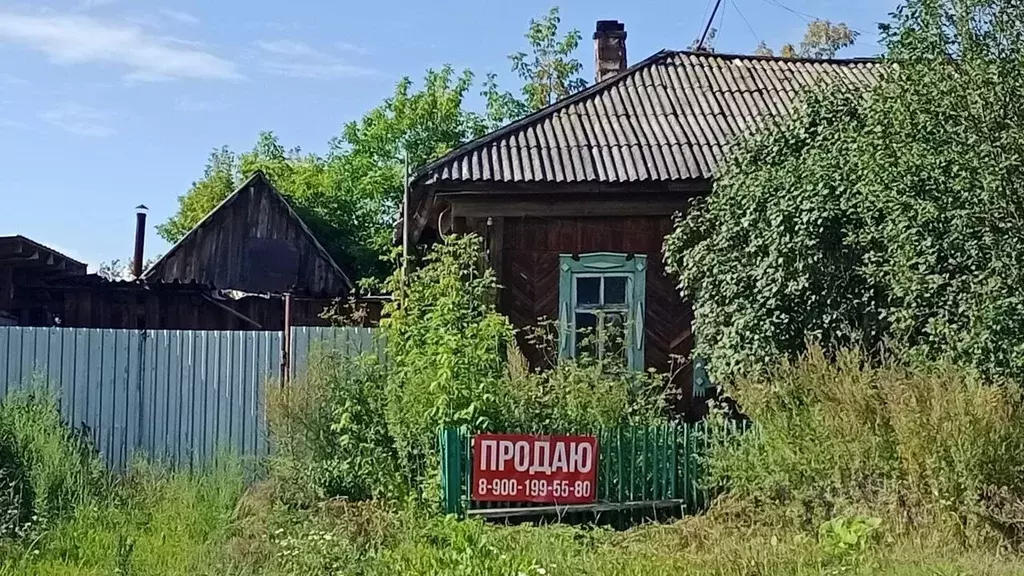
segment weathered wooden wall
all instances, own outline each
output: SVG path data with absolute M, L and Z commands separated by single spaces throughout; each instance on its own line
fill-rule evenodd
M 45 327 L 57 325 L 70 328 L 140 329 L 162 330 L 281 330 L 284 326 L 284 304 L 281 296 L 262 297 L 255 296 L 234 300 L 211 300 L 203 295 L 209 290 L 197 289 L 138 287 L 126 282 L 85 287 L 41 288 L 18 291 L 22 301 L 32 303 L 19 311 L 17 318 L 19 325 Z M 292 298 L 292 326 L 331 326 L 331 322 L 320 317 L 324 310 L 332 307 L 336 300 L 327 298 Z M 373 326 L 379 321 L 383 301 L 361 301 L 356 304 L 365 312 L 360 318 L 345 323 L 350 325 Z
M 692 378 L 690 365 L 672 361 L 672 356 L 688 356 L 693 346 L 692 307 L 682 300 L 676 288 L 676 281 L 665 272 L 662 251 L 665 236 L 672 230 L 671 218 L 666 216 L 636 216 L 632 217 L 612 217 L 504 218 L 500 238 L 500 256 L 496 263 L 500 271 L 501 293 L 501 307 L 517 327 L 533 326 L 541 316 L 555 320 L 558 314 L 559 284 L 559 253 L 611 252 L 644 254 L 648 256 L 645 326 L 646 338 L 646 366 L 673 374 L 672 393 L 683 409 L 687 408 L 691 396 Z M 492 243 L 499 236 L 491 234 Z
M 295 292 L 321 297 L 337 297 L 348 295 L 349 284 L 333 262 L 319 246 L 297 216 L 275 190 L 263 178 L 254 178 L 220 206 L 174 247 L 143 276 L 146 281 L 178 282 L 195 282 L 220 288 L 256 293 L 272 293 Z

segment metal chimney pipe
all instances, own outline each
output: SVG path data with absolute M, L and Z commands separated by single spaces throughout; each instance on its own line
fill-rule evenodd
M 132 264 L 132 272 L 135 279 L 140 278 L 143 272 L 145 234 L 146 221 L 148 209 L 145 205 L 140 205 L 136 207 L 136 226 L 134 252 Z

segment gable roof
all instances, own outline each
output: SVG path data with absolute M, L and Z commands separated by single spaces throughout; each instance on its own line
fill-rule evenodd
M 664 50 L 614 76 L 472 142 L 421 168 L 413 176 L 411 188 L 478 183 L 629 183 L 710 180 L 730 140 L 761 118 L 784 115 L 791 109 L 801 88 L 834 80 L 862 85 L 874 83 L 882 64 L 873 59 L 817 60 L 712 54 Z
M 272 202 L 280 207 L 288 219 L 292 221 L 302 236 L 306 237 L 319 257 L 324 261 L 332 274 L 351 292 L 354 288 L 354 284 L 318 240 L 306 224 L 264 174 L 260 171 L 256 171 L 231 194 L 206 215 L 182 238 L 144 272 L 140 278 L 143 281 L 171 281 L 163 276 L 174 274 L 164 268 L 177 259 L 178 253 L 195 243 L 199 242 L 204 231 L 219 225 L 220 215 L 228 213 L 235 204 L 239 202 L 245 191 L 264 192 Z M 222 289 L 239 288 L 235 286 L 216 286 Z M 177 278 L 183 281 L 192 281 L 196 278 Z

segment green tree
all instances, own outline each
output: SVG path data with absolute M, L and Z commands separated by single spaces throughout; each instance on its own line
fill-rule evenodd
M 213 151 L 208 158 L 203 177 L 194 183 L 184 195 L 178 197 L 178 211 L 165 222 L 156 227 L 158 234 L 169 243 L 174 244 L 182 238 L 208 213 L 233 192 L 239 177 L 237 156 L 226 146 Z
M 696 201 L 666 242 L 667 263 L 680 276 L 683 293 L 695 300 L 697 352 L 709 359 L 713 377 L 726 379 L 764 366 L 779 357 L 801 353 L 808 337 L 833 345 L 888 346 L 896 356 L 908 360 L 945 358 L 977 369 L 988 376 L 1024 378 L 1024 300 L 1018 287 L 1024 285 L 1024 20 L 1024 5 L 1010 0 L 909 0 L 882 29 L 887 51 L 884 72 L 876 86 L 810 93 L 797 113 L 742 140 L 720 171 L 712 196 Z
M 405 155 L 408 151 L 409 167 L 415 167 L 482 133 L 486 127 L 483 116 L 464 110 L 463 101 L 472 84 L 472 73 L 467 70 L 457 75 L 450 66 L 440 71 L 427 71 L 422 87 L 417 89 L 410 78 L 404 78 L 397 84 L 393 95 L 358 120 L 346 124 L 338 137 L 331 141 L 327 155 L 304 154 L 297 148 L 287 151 L 272 132 L 262 133 L 253 149 L 239 156 L 225 148 L 211 154 L 204 176 L 179 201 L 179 211 L 157 229 L 168 242 L 176 242 L 234 190 L 244 177 L 257 170 L 264 171 L 340 265 L 369 278 L 384 278 L 389 268 L 381 259 L 388 251 L 393 226 L 402 197 Z
M 833 23 L 827 20 L 817 19 L 809 23 L 803 39 L 798 47 L 788 43 L 780 48 L 780 56 L 786 58 L 830 59 L 835 57 L 838 52 L 854 45 L 860 33 L 850 28 L 844 23 Z M 755 51 L 755 55 L 764 56 L 774 56 L 774 51 L 762 40 Z
M 520 98 L 498 87 L 496 75 L 488 75 L 482 86 L 487 105 L 484 112 L 470 111 L 464 102 L 475 78 L 471 71 L 456 72 L 451 66 L 427 71 L 419 87 L 408 76 L 397 83 L 393 94 L 358 120 L 346 123 L 324 157 L 285 149 L 272 133 L 263 133 L 252 151 L 239 155 L 226 148 L 213 151 L 203 176 L 180 198 L 178 211 L 157 229 L 162 238 L 175 243 L 235 189 L 242 179 L 256 169 L 263 170 L 341 265 L 367 279 L 381 280 L 388 275 L 389 265 L 383 258 L 389 254 L 393 227 L 400 212 L 406 160 L 410 171 L 499 125 L 519 118 L 585 86 L 579 75 L 583 65 L 571 55 L 578 48 L 581 36 L 576 29 L 560 37 L 557 7 L 538 20 L 532 20 L 526 36 L 530 51 L 511 54 L 512 69 L 523 82 Z
M 541 19 L 532 19 L 525 37 L 529 46 L 529 52 L 516 52 L 509 56 L 512 68 L 522 82 L 521 98 L 498 88 L 496 74 L 490 74 L 485 78 L 483 94 L 487 103 L 487 118 L 492 128 L 520 118 L 541 109 L 586 87 L 586 81 L 580 75 L 584 65 L 572 55 L 578 50 L 583 35 L 576 29 L 569 30 L 563 37 L 559 35 L 560 16 L 558 7 L 553 7 Z

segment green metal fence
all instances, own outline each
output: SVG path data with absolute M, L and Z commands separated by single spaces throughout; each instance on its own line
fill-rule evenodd
M 560 507 L 559 512 L 576 509 L 587 512 L 616 511 L 673 507 L 685 513 L 692 513 L 703 509 L 709 501 L 709 494 L 702 480 L 700 455 L 706 451 L 709 441 L 708 426 L 702 422 L 697 424 L 650 427 L 620 427 L 600 430 L 590 434 L 597 438 L 599 455 L 597 476 L 596 501 L 593 505 Z M 464 429 L 445 429 L 440 432 L 442 501 L 445 512 L 461 516 L 470 515 L 510 517 L 551 512 L 549 505 L 527 503 L 494 503 L 473 501 L 470 497 L 472 458 L 472 433 Z

